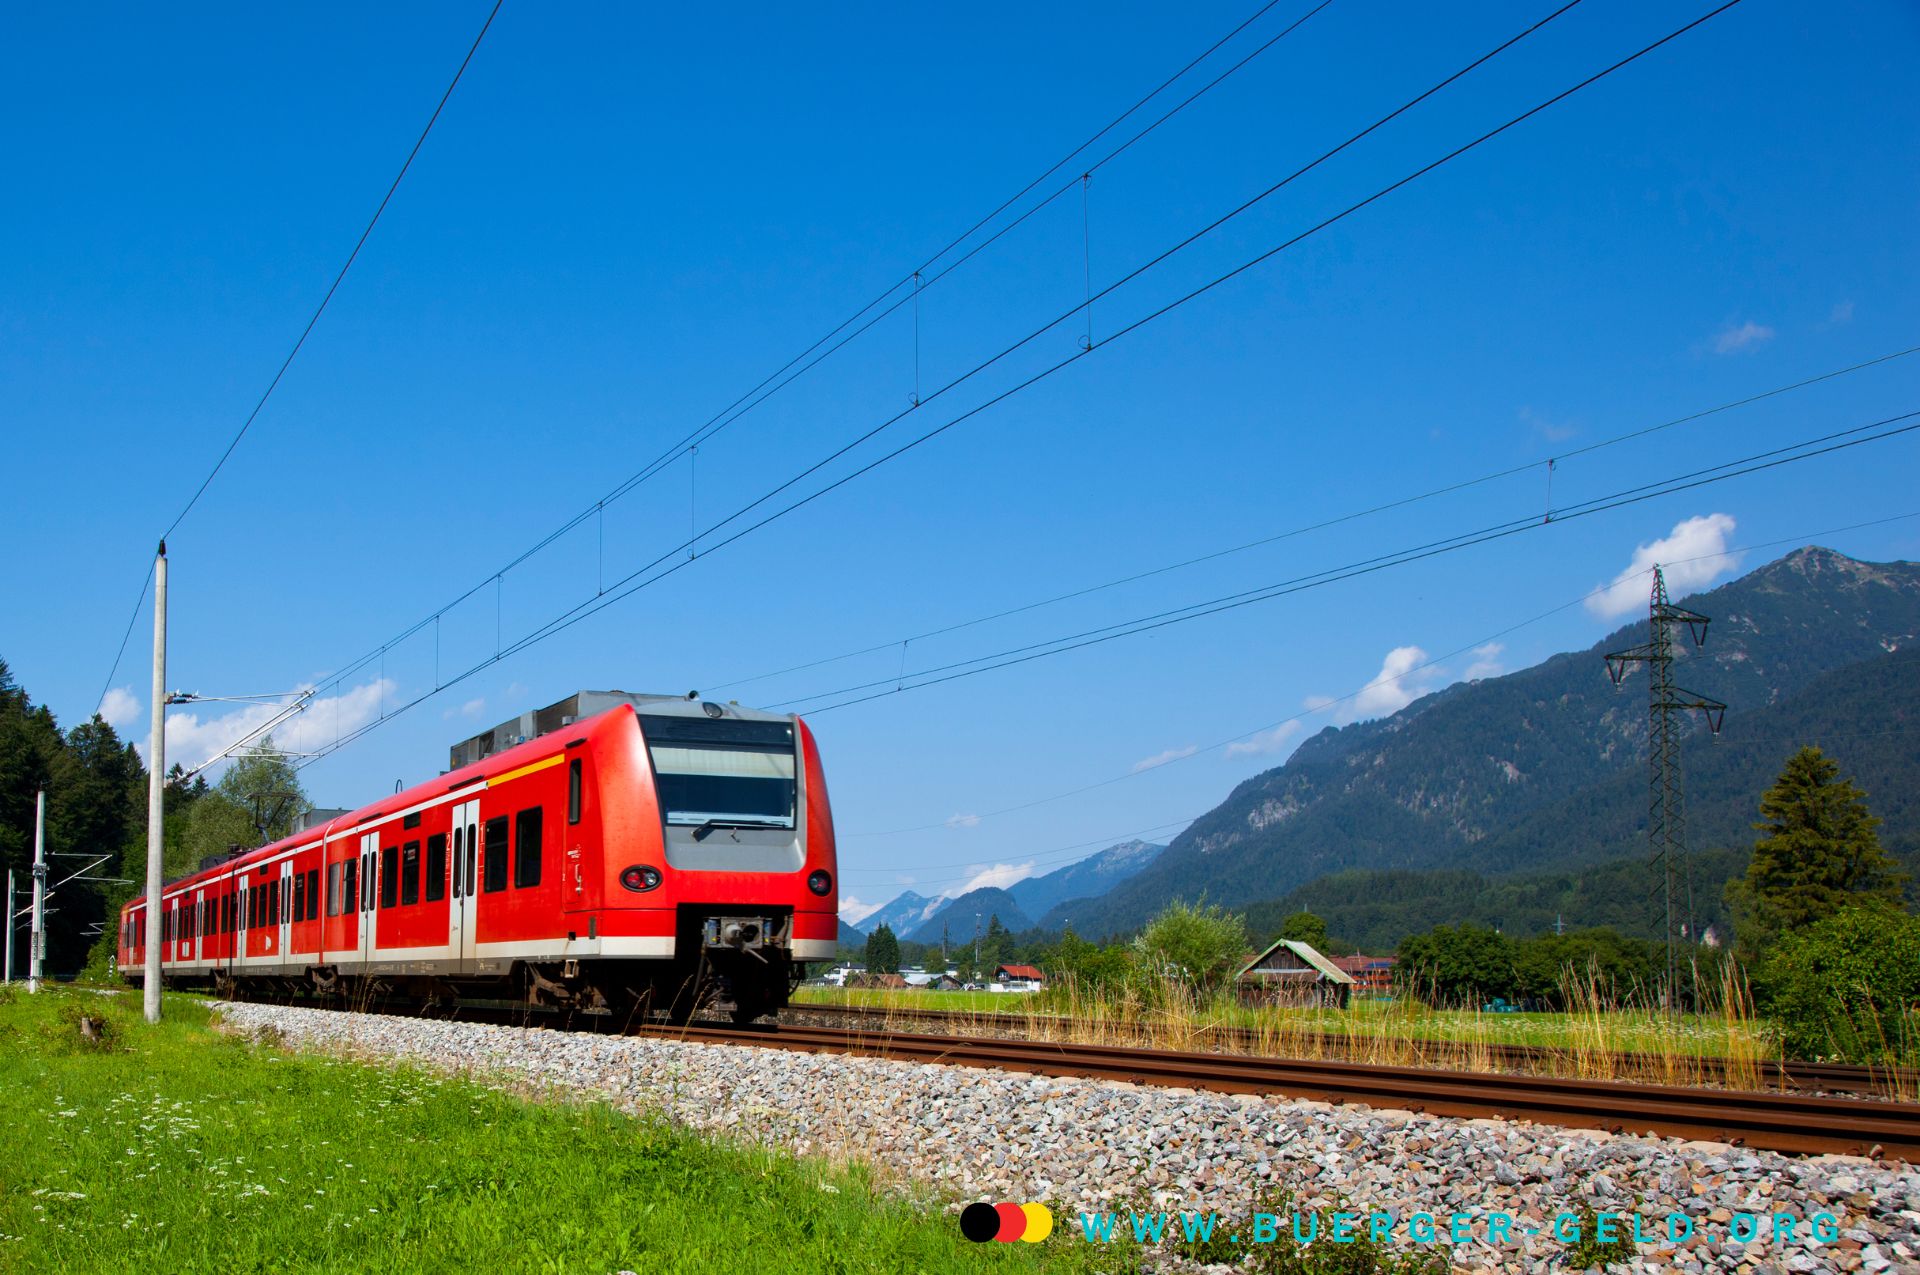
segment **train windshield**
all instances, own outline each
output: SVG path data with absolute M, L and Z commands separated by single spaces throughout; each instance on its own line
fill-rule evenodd
M 796 780 L 794 727 L 791 721 L 749 722 L 739 720 L 643 715 L 640 720 L 649 749 L 665 821 L 670 824 L 793 828 L 795 824 Z

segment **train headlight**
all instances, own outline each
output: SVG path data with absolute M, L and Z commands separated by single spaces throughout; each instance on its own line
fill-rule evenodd
M 815 870 L 807 877 L 807 885 L 811 892 L 818 896 L 825 896 L 831 891 L 833 883 L 831 875 L 826 870 Z
M 640 892 L 651 891 L 662 884 L 662 874 L 655 868 L 649 865 L 635 865 L 625 868 L 620 875 L 620 884 L 629 891 Z

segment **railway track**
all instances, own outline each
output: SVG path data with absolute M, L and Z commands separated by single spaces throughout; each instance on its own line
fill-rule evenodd
M 511 1026 L 595 1032 L 695 1043 L 837 1054 L 1211 1091 L 1274 1096 L 1468 1118 L 1497 1118 L 1563 1127 L 1702 1140 L 1795 1154 L 1844 1154 L 1893 1158 L 1920 1165 L 1920 1103 L 1876 1101 L 1804 1093 L 1723 1089 L 1306 1059 L 906 1032 L 886 1027 L 837 1028 L 758 1023 L 744 1026 L 700 1021 L 682 1025 L 624 1023 L 611 1016 L 571 1015 L 484 1003 L 430 1016 Z M 422 1015 L 417 1003 L 389 1002 L 354 1006 L 363 1012 Z M 281 1002 L 325 1008 L 304 997 Z
M 1583 1071 L 1621 1080 L 1684 1080 L 1690 1084 L 1746 1089 L 1755 1081 L 1768 1088 L 1815 1093 L 1881 1097 L 1920 1090 L 1920 1072 L 1835 1063 L 1768 1061 L 1741 1068 L 1714 1057 L 1692 1057 L 1675 1064 L 1657 1056 L 1615 1052 L 1578 1052 L 1550 1047 L 1404 1039 L 1394 1042 L 1401 1052 L 1412 1054 L 1417 1069 L 1487 1070 L 1575 1078 Z M 782 1013 L 789 1019 L 823 1018 L 880 1028 L 903 1023 L 952 1035 L 980 1035 L 982 1029 L 1034 1038 L 1034 1028 L 1071 1030 L 1071 1020 L 1030 1016 L 952 1013 L 948 1011 L 795 1004 Z M 1298 1051 L 1291 1056 L 1352 1061 L 1353 1046 L 1367 1041 L 1329 1033 L 1295 1034 L 1282 1039 L 1247 1028 L 1219 1025 L 1193 1032 L 1187 1039 L 1196 1052 L 1230 1052 L 1253 1055 L 1273 1054 L 1277 1044 Z
M 1920 1104 L 1860 1100 L 1793 1093 L 1729 1090 L 1294 1059 L 871 1030 L 787 1026 L 756 1030 L 698 1024 L 636 1027 L 631 1034 L 702 1043 L 855 1055 L 1226 1092 L 1274 1095 L 1472 1118 L 1493 1117 L 1568 1127 L 1705 1140 L 1791 1153 L 1877 1155 L 1920 1163 Z

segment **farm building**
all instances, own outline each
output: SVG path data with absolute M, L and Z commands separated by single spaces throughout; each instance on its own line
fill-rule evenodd
M 1237 975 L 1236 984 L 1240 999 L 1251 1004 L 1298 1006 L 1337 1005 L 1345 1007 L 1356 979 L 1308 944 L 1296 940 L 1280 939 L 1247 963 Z
M 1038 991 L 1044 988 L 1045 976 L 1039 968 L 1025 964 L 1001 964 L 996 967 L 992 990 L 1016 991 L 1021 992 Z
M 1392 995 L 1393 972 L 1398 959 L 1391 956 L 1356 955 L 1330 958 L 1333 964 L 1353 979 L 1353 994 L 1366 997 L 1383 997 Z

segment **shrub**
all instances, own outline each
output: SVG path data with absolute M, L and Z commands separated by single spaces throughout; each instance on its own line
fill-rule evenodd
M 1920 1051 L 1920 920 L 1887 905 L 1869 904 L 1850 908 L 1780 939 L 1761 967 L 1756 981 L 1760 1002 L 1777 1024 L 1787 1056 L 1800 1058 L 1835 1058 L 1855 1062 L 1913 1062 Z

